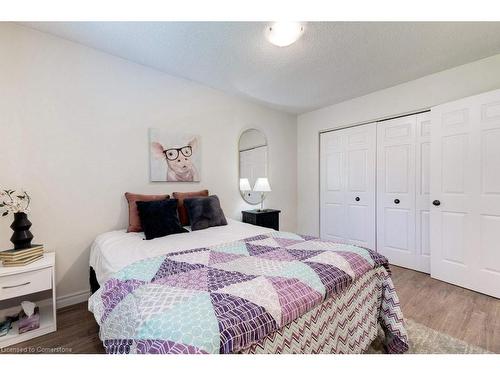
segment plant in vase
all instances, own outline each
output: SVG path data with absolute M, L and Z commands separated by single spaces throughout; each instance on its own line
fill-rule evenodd
M 10 240 L 14 245 L 14 249 L 23 249 L 30 248 L 33 237 L 32 233 L 29 230 L 32 224 L 28 219 L 27 215 L 31 201 L 30 197 L 26 191 L 4 190 L 0 192 L 0 209 L 2 211 L 2 217 L 10 214 L 14 214 L 14 220 L 10 227 L 14 232 Z

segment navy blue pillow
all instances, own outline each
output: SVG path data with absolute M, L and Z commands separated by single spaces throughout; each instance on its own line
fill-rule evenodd
M 214 195 L 207 197 L 185 198 L 184 205 L 187 209 L 192 231 L 203 229 L 210 227 L 227 225 L 227 222 L 222 209 L 221 209 L 219 200 L 216 195 Z
M 177 206 L 178 202 L 177 199 L 166 199 L 168 200 L 152 201 L 140 201 L 136 202 L 140 220 L 147 241 L 148 240 L 173 234 L 188 232 L 187 230 L 182 227 L 179 220 Z

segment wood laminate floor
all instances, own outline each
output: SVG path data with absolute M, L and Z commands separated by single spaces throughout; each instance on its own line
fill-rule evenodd
M 429 275 L 398 267 L 392 266 L 392 277 L 401 302 L 404 316 L 428 327 L 493 352 L 500 353 L 500 300 L 433 279 Z M 75 353 L 104 353 L 103 347 L 98 337 L 98 327 L 91 313 L 87 312 L 87 303 L 83 303 L 58 310 L 58 331 L 14 346 L 9 348 L 9 353 L 14 348 L 38 347 L 43 348 L 63 348 L 64 352 Z
M 399 296 L 404 316 L 428 327 L 451 336 L 495 353 L 500 353 L 500 299 L 495 298 L 434 279 L 426 274 L 391 265 L 392 273 L 392 278 Z

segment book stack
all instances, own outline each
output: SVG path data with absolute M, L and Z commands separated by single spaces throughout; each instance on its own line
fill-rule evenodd
M 43 245 L 34 245 L 27 249 L 15 250 L 17 249 L 12 249 L 0 252 L 0 260 L 5 267 L 12 267 L 23 266 L 33 262 L 43 257 Z

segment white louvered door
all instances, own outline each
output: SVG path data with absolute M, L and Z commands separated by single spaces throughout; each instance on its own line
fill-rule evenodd
M 359 245 L 375 249 L 375 198 L 376 148 L 376 128 L 374 123 L 360 126 L 323 133 L 320 138 L 320 236 L 326 239 Z
M 500 90 L 467 98 L 432 108 L 432 119 L 431 178 L 430 185 L 432 205 L 430 218 L 431 238 L 431 273 L 432 277 L 500 298 Z

